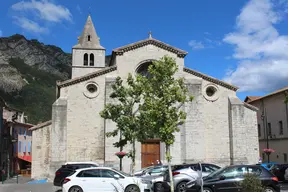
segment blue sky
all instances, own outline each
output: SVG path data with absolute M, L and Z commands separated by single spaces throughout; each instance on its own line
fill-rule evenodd
M 185 59 L 185 65 L 190 68 L 239 86 L 238 96 L 242 99 L 247 95 L 262 95 L 286 86 L 288 82 L 288 20 L 288 0 L 220 0 L 216 1 L 210 0 L 156 0 L 135 1 L 131 0 L 120 1 L 94 0 L 10 0 L 1 2 L 0 13 L 0 36 L 9 36 L 16 33 L 24 34 L 28 39 L 34 38 L 47 44 L 52 44 L 60 47 L 67 52 L 71 52 L 71 47 L 75 45 L 82 30 L 88 14 L 90 12 L 102 45 L 107 49 L 107 54 L 110 54 L 112 49 L 147 38 L 150 30 L 155 38 L 189 52 Z

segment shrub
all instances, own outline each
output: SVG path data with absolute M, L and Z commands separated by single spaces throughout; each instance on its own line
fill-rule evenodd
M 252 174 L 245 174 L 244 176 L 244 180 L 240 183 L 240 187 L 241 187 L 243 192 L 263 192 L 264 190 L 264 189 L 262 185 L 261 180 L 256 176 L 258 175 Z

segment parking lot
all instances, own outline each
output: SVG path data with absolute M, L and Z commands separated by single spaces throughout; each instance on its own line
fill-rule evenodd
M 0 192 L 57 192 L 55 191 L 59 192 L 61 191 L 56 191 L 58 190 L 54 188 L 52 183 L 47 183 L 43 184 L 5 184 L 1 185 L 0 183 Z M 283 186 L 283 190 L 280 191 L 282 192 L 288 192 L 288 184 L 284 185 Z

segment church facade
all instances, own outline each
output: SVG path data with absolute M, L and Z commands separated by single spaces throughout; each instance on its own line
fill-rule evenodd
M 182 109 L 188 114 L 185 124 L 181 126 L 180 132 L 175 133 L 176 140 L 171 150 L 173 164 L 200 162 L 214 163 L 220 166 L 243 163 L 258 163 L 259 153 L 256 108 L 241 101 L 236 95 L 237 87 L 188 68 L 184 66 L 184 59 L 188 52 L 186 52 L 153 38 L 150 33 L 148 38 L 113 50 L 111 55 L 107 56 L 105 48 L 100 45 L 100 40 L 97 34 L 90 16 L 89 15 L 81 35 L 78 39 L 78 43 L 72 49 L 72 78 L 63 82 L 57 82 L 57 88 L 56 92 L 57 98 L 52 107 L 52 120 L 32 127 L 32 178 L 38 179 L 43 178 L 53 178 L 56 170 L 64 163 L 68 161 L 94 161 L 102 165 L 108 166 L 119 167 L 119 160 L 115 153 L 119 150 L 112 145 L 118 138 L 107 138 L 104 134 L 115 129 L 116 125 L 112 121 L 101 118 L 99 114 L 107 103 L 114 102 L 109 96 L 112 91 L 111 86 L 118 75 L 123 79 L 127 78 L 128 74 L 144 73 L 150 63 L 166 55 L 174 58 L 180 69 L 175 76 L 184 77 L 190 94 L 194 96 L 193 102 L 185 104 Z M 136 169 L 154 164 L 158 161 L 165 162 L 165 147 L 163 143 L 155 139 L 142 143 L 136 143 Z M 123 171 L 130 172 L 131 160 L 124 156 Z M 132 146 L 126 146 L 124 151 L 128 153 Z

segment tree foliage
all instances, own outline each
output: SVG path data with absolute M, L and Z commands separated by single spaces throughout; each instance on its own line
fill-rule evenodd
M 105 119 L 109 119 L 116 123 L 117 126 L 116 129 L 111 132 L 107 132 L 106 135 L 108 137 L 114 137 L 121 134 L 119 141 L 114 143 L 114 146 L 121 149 L 128 143 L 132 144 L 132 150 L 128 156 L 131 157 L 133 164 L 133 169 L 135 165 L 135 153 L 136 155 L 135 142 L 138 140 L 141 127 L 139 123 L 139 119 L 137 115 L 137 104 L 139 104 L 141 99 L 141 95 L 143 91 L 139 83 L 135 80 L 131 74 L 129 74 L 127 80 L 126 85 L 123 84 L 123 80 L 119 77 L 116 78 L 116 82 L 112 86 L 113 91 L 110 96 L 115 102 L 107 104 L 104 109 L 104 110 L 100 112 L 100 116 Z
M 144 139 L 155 137 L 159 138 L 164 143 L 169 146 L 173 144 L 175 140 L 174 132 L 180 132 L 179 126 L 183 124 L 186 118 L 186 114 L 181 108 L 184 103 L 192 101 L 193 97 L 188 95 L 188 90 L 184 83 L 184 79 L 175 77 L 178 70 L 178 67 L 174 59 L 166 56 L 161 59 L 161 60 L 154 62 L 150 65 L 148 69 L 150 76 L 150 78 L 141 77 L 141 84 L 143 88 L 143 104 L 139 108 L 141 124 L 146 128 L 142 128 L 143 133 L 141 135 L 145 135 Z
M 184 83 L 184 79 L 177 77 L 178 66 L 175 61 L 175 60 L 167 56 L 166 56 L 157 61 L 156 61 L 148 66 L 148 76 L 136 75 L 135 79 L 130 73 L 128 76 L 126 85 L 123 84 L 123 80 L 119 77 L 117 78 L 115 83 L 112 87 L 113 91 L 110 97 L 117 102 L 111 103 L 106 105 L 104 110 L 99 114 L 106 119 L 110 119 L 117 124 L 117 128 L 114 131 L 107 133 L 107 137 L 116 136 L 121 132 L 123 137 L 119 140 L 121 141 L 115 143 L 115 147 L 124 147 L 129 141 L 133 146 L 131 155 L 134 166 L 135 164 L 135 142 L 138 141 L 142 142 L 148 139 L 158 138 L 162 142 L 166 144 L 166 157 L 169 163 L 171 162 L 170 147 L 175 141 L 174 133 L 180 131 L 179 127 L 185 122 L 186 114 L 183 110 L 181 110 L 184 103 L 192 101 L 193 97 L 188 95 L 188 90 Z M 172 170 L 170 166 L 170 175 Z
M 166 156 L 169 166 L 169 171 L 171 191 L 172 192 L 174 191 L 174 187 L 172 173 L 170 164 L 171 160 L 170 148 L 175 140 L 175 133 L 180 131 L 179 127 L 186 121 L 186 113 L 181 108 L 186 102 L 190 102 L 193 100 L 193 96 L 189 96 L 187 87 L 185 85 L 183 78 L 177 78 L 178 65 L 176 64 L 175 60 L 166 56 L 160 60 L 155 62 L 148 67 L 150 78 L 141 77 L 141 83 L 143 87 L 143 104 L 139 108 L 141 125 L 143 125 L 141 131 L 143 131 L 142 135 L 142 139 L 153 138 L 159 138 L 166 146 Z
M 19 89 L 14 87 L 12 92 L 8 92 L 0 88 L 0 97 L 4 99 L 8 106 L 18 109 L 24 112 L 28 117 L 28 122 L 34 124 L 46 121 L 51 119 L 52 109 L 52 105 L 55 100 L 56 80 L 65 80 L 65 77 L 61 77 L 50 73 L 45 71 L 40 70 L 32 66 L 27 65 L 22 59 L 9 59 L 9 68 L 16 69 L 9 74 L 7 70 L 7 76 L 10 75 L 11 79 L 16 80 L 13 84 L 18 84 Z M 5 77 L 4 81 L 0 83 L 5 83 Z M 17 79 L 19 78 L 19 82 Z
M 244 175 L 244 179 L 241 183 L 240 181 L 240 187 L 241 187 L 243 192 L 263 192 L 264 190 L 263 186 L 262 185 L 261 180 L 256 176 L 258 175 L 252 174 L 246 174 Z

